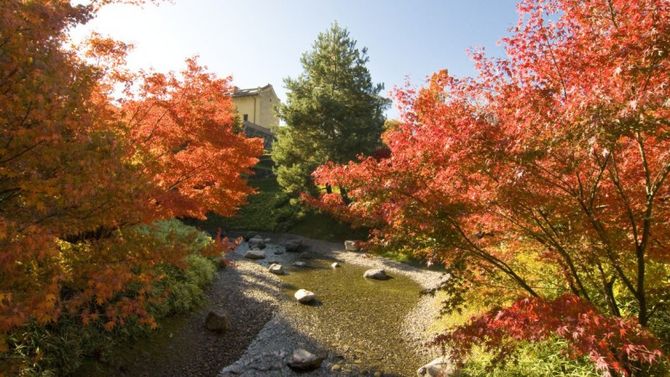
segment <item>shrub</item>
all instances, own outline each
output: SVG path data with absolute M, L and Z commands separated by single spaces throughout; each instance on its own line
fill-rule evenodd
M 208 258 L 195 254 L 191 254 L 186 259 L 188 266 L 184 271 L 167 265 L 163 268 L 167 276 L 157 285 L 155 294 L 159 296 L 163 295 L 167 295 L 168 299 L 153 307 L 154 315 L 158 317 L 163 317 L 171 314 L 184 313 L 190 311 L 202 303 L 204 296 L 204 287 L 213 280 L 216 272 L 216 265 Z
M 11 333 L 8 340 L 10 348 L 4 360 L 0 359 L 0 376 L 5 371 L 12 375 L 45 377 L 67 375 L 77 370 L 84 358 L 103 358 L 119 343 L 132 340 L 150 333 L 153 326 L 140 318 L 133 316 L 123 319 L 118 326 L 106 330 L 104 319 L 91 316 L 84 320 L 83 314 L 74 312 L 62 315 L 57 322 L 41 325 L 33 321 Z M 159 319 L 173 314 L 191 311 L 203 301 L 205 287 L 214 279 L 216 272 L 216 264 L 208 257 L 202 254 L 210 254 L 215 243 L 211 237 L 176 220 L 157 222 L 150 226 L 137 227 L 134 231 L 143 236 L 152 238 L 156 253 L 170 247 L 186 247 L 188 253 L 183 262 L 183 266 L 165 265 L 156 265 L 153 272 L 162 277 L 150 287 L 147 309 L 152 319 Z M 128 297 L 135 297 L 143 286 L 139 284 L 130 284 L 123 293 L 116 295 L 114 301 L 121 302 Z M 83 245 L 68 245 L 74 250 L 80 250 Z M 92 301 L 88 307 L 96 307 Z M 147 271 L 132 271 L 136 274 Z
M 516 349 L 515 353 L 504 362 L 496 362 L 493 354 L 484 351 L 480 348 L 475 349 L 463 368 L 463 377 L 487 376 L 492 377 L 543 377 L 548 376 L 583 377 L 597 377 L 601 375 L 595 369 L 594 365 L 586 358 L 571 359 L 568 355 L 568 345 L 561 339 L 554 338 L 538 343 L 525 342 Z

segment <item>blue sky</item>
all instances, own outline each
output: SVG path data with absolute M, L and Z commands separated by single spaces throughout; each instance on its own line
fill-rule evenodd
M 369 68 L 375 82 L 384 82 L 386 93 L 395 86 L 402 86 L 408 76 L 412 84 L 419 85 L 433 72 L 445 68 L 455 75 L 473 74 L 472 64 L 465 50 L 471 47 L 484 47 L 490 54 L 497 55 L 503 53 L 497 43 L 517 21 L 515 0 L 255 0 L 175 0 L 159 6 L 147 5 L 143 6 L 113 5 L 102 10 L 96 19 L 72 32 L 73 39 L 79 40 L 92 30 L 134 44 L 135 48 L 128 58 L 131 68 L 153 68 L 160 71 L 181 70 L 187 57 L 199 54 L 201 63 L 220 76 L 232 75 L 236 86 L 253 87 L 272 83 L 281 99 L 285 99 L 284 78 L 298 76 L 301 71 L 299 60 L 302 53 L 310 49 L 314 38 L 334 21 L 347 28 L 360 47 L 367 46 L 370 59 Z M 391 109 L 387 116 L 397 117 L 396 109 Z

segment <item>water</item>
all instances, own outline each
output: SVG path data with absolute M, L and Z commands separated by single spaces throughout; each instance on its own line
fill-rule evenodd
M 366 268 L 345 264 L 336 269 L 329 267 L 333 260 L 313 259 L 309 261 L 310 268 L 300 269 L 292 269 L 289 274 L 282 277 L 286 294 L 292 296 L 296 289 L 302 288 L 313 291 L 317 296 L 318 302 L 314 305 L 303 305 L 296 303 L 287 308 L 289 317 L 300 319 L 303 330 L 318 341 L 337 351 L 349 360 L 353 360 L 361 370 L 375 370 L 402 376 L 414 376 L 419 358 L 409 340 L 404 337 L 401 330 L 405 317 L 418 302 L 421 288 L 418 284 L 408 278 L 395 274 L 391 280 L 381 281 L 362 278 Z
M 405 318 L 419 300 L 421 287 L 410 279 L 398 274 L 389 273 L 393 278 L 384 282 L 362 278 L 365 268 L 343 263 L 340 268 L 333 269 L 329 266 L 334 260 L 316 254 L 310 255 L 303 254 L 310 267 L 304 268 L 292 267 L 286 263 L 289 274 L 281 276 L 284 301 L 281 306 L 282 314 L 296 324 L 295 330 L 301 332 L 333 353 L 343 356 L 343 360 L 337 362 L 344 371 L 351 369 L 363 375 L 373 375 L 365 372 L 380 371 L 386 376 L 414 376 L 418 367 L 425 361 L 414 350 L 415 345 L 403 336 L 402 329 Z M 119 376 L 121 366 L 128 369 L 123 374 L 132 376 L 157 375 L 145 372 L 156 364 L 160 365 L 165 358 L 172 359 L 182 354 L 188 358 L 196 350 L 184 351 L 184 344 L 190 344 L 190 335 L 198 339 L 212 335 L 201 328 L 204 317 L 193 314 L 162 319 L 160 330 L 126 348 L 118 348 L 108 363 L 89 362 L 75 375 L 80 376 Z M 317 295 L 318 302 L 313 305 L 298 304 L 292 295 L 299 288 L 311 290 Z M 177 341 L 185 336 L 186 342 Z

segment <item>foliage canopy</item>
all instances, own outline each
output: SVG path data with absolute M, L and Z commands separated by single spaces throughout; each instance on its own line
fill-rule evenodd
M 163 278 L 158 265 L 173 265 L 183 269 L 188 249 L 178 242 L 168 247 L 155 241 L 152 236 L 136 230 L 137 226 L 180 216 L 202 217 L 210 210 L 229 216 L 252 191 L 241 177 L 248 173 L 262 151 L 261 140 L 244 138 L 235 128 L 230 78 L 220 79 L 206 72 L 194 59 L 188 59 L 186 69 L 179 75 L 127 71 L 123 63 L 128 45 L 95 35 L 80 49 L 68 48 L 67 30 L 92 18 L 105 1 L 76 6 L 65 0 L 48 1 L 9 1 L 0 6 L 0 30 L 2 49 L 0 53 L 0 249 L 0 352 L 6 350 L 6 333 L 32 320 L 42 326 L 64 315 L 103 324 L 110 331 L 132 317 L 149 326 L 156 325 L 147 310 L 152 285 Z M 207 253 L 217 253 L 230 246 L 222 241 L 207 248 Z M 132 296 L 121 295 L 129 286 L 138 287 Z
M 454 275 L 456 305 L 462 288 L 479 287 L 500 302 L 507 299 L 515 303 L 508 307 L 499 307 L 438 338 L 453 345 L 453 355 L 461 360 L 475 342 L 489 338 L 488 347 L 501 350 L 523 339 L 538 340 L 557 335 L 566 338 L 577 355 L 588 355 L 605 374 L 642 375 L 648 365 L 662 358 L 658 342 L 649 330 L 659 335 L 668 311 L 668 267 L 670 171 L 670 86 L 670 10 L 663 0 L 622 1 L 524 0 L 519 3 L 519 23 L 503 41 L 508 56 L 492 60 L 479 50 L 471 53 L 480 75 L 474 78 L 454 78 L 444 71 L 435 74 L 425 88 L 399 90 L 396 98 L 404 109 L 402 123 L 390 129 L 382 136 L 391 153 L 389 158 L 367 158 L 345 165 L 330 163 L 318 169 L 316 182 L 345 186 L 353 202 L 348 205 L 335 195 L 323 195 L 318 204 L 348 219 L 374 227 L 370 245 L 385 246 L 402 245 L 429 259 L 444 263 Z

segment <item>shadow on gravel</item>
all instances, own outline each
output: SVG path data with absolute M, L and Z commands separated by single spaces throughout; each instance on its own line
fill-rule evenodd
M 263 329 L 240 360 L 224 369 L 219 377 L 286 376 L 386 376 L 413 376 L 425 357 L 415 354 L 414 344 L 401 331 L 404 319 L 418 301 L 421 286 L 397 271 L 392 272 L 394 279 L 379 281 L 363 278 L 365 267 L 350 263 L 344 254 L 337 255 L 341 245 L 312 240 L 302 239 L 308 250 L 294 255 L 296 259 L 308 263 L 305 267 L 287 266 L 288 274 L 281 276 L 282 299 L 276 315 Z M 298 373 L 286 366 L 295 348 L 303 348 L 315 354 L 327 356 L 320 367 L 314 371 Z M 312 291 L 316 294 L 318 301 L 311 305 L 298 304 L 291 296 L 300 287 Z M 332 261 L 340 262 L 340 268 L 331 268 Z M 270 236 L 274 242 L 279 242 L 276 236 Z M 414 267 L 407 271 L 417 272 Z
M 218 276 L 206 292 L 205 304 L 194 313 L 170 318 L 160 323 L 159 330 L 147 337 L 128 345 L 104 360 L 88 360 L 75 376 L 141 376 L 154 377 L 183 376 L 206 377 L 216 376 L 223 367 L 232 363 L 240 357 L 257 334 L 271 318 L 277 304 L 270 297 L 280 294 L 276 283 L 265 273 L 263 268 L 250 269 L 240 263 L 237 268 L 227 268 L 218 272 Z M 221 334 L 208 331 L 204 327 L 205 318 L 211 310 L 220 310 L 228 314 L 231 322 L 231 329 Z

